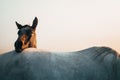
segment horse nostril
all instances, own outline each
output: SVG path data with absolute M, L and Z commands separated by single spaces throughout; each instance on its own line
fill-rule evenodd
M 21 49 L 22 45 L 22 41 L 19 41 L 19 46 Z

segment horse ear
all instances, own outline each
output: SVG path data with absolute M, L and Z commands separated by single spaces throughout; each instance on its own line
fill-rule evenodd
M 24 27 L 20 24 L 16 22 L 15 22 L 19 30 L 20 29 Z
M 36 29 L 37 23 L 38 25 L 38 20 L 36 16 L 35 19 L 33 21 L 32 28 L 35 29 Z

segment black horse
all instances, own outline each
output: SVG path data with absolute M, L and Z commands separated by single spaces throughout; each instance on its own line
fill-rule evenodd
M 18 38 L 15 43 L 14 46 L 15 46 L 15 50 L 16 52 L 20 52 L 27 48 L 34 47 L 32 48 L 36 48 L 36 32 L 35 34 L 36 27 L 38 23 L 38 20 L 36 16 L 35 19 L 34 18 L 32 26 L 28 25 L 26 25 L 22 26 L 22 25 L 16 22 L 16 24 L 19 30 L 18 33 Z

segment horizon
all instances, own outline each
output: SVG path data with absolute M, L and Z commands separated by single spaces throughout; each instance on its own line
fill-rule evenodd
M 23 0 L 18 1 L 14 0 L 10 1 L 2 0 L 0 2 L 0 9 L 1 13 L 0 18 L 1 23 L 0 21 L 1 26 L 0 33 L 1 40 L 0 41 L 0 54 L 3 53 L 14 50 L 14 42 L 16 41 L 17 37 L 17 32 L 18 30 L 15 21 L 23 25 L 27 24 L 31 25 L 34 18 L 35 17 L 39 18 L 38 19 L 38 23 L 36 31 L 37 37 L 37 48 L 40 49 L 51 51 L 63 51 L 67 52 L 72 51 L 76 51 L 86 49 L 90 47 L 99 46 L 106 46 L 111 48 L 120 53 L 120 4 L 119 6 L 120 2 L 119 0 L 116 1 L 112 0 L 84 0 L 50 0 L 52 1 L 46 0 L 43 1 L 39 0 L 31 0 L 27 1 Z

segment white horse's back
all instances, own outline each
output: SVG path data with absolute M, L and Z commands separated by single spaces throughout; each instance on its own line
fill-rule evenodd
M 46 52 L 48 51 L 34 49 L 32 48 L 24 50 L 22 53 L 17 53 L 14 51 L 9 52 L 0 56 L 0 80 L 119 80 L 120 72 L 120 63 L 118 63 L 120 60 L 117 53 L 113 50 L 109 48 L 103 47 L 94 47 L 80 51 L 72 52 L 61 53 L 51 52 Z

